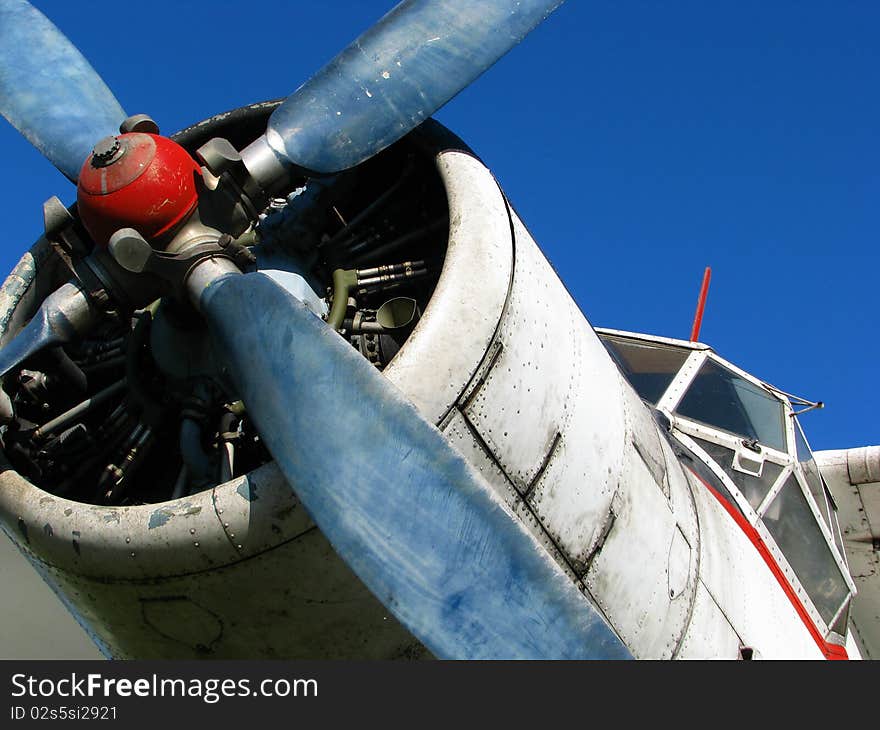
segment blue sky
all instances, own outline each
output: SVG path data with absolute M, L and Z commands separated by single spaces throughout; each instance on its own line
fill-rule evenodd
M 734 363 L 783 389 L 828 404 L 802 420 L 814 449 L 880 443 L 875 361 L 879 353 L 875 334 L 878 216 L 880 100 L 880 4 L 868 1 L 621 2 L 569 0 L 525 41 L 435 116 L 465 139 L 485 161 L 593 324 L 687 338 L 705 265 L 714 271 L 701 338 Z M 98 0 L 33 2 L 54 20 L 97 68 L 129 113 L 147 112 L 169 133 L 218 112 L 289 93 L 394 4 L 390 2 L 206 2 L 154 0 L 142 5 Z M 41 203 L 53 193 L 72 203 L 74 188 L 3 121 L 0 132 L 7 181 L 3 184 L 4 238 L 0 268 L 7 272 L 41 231 Z

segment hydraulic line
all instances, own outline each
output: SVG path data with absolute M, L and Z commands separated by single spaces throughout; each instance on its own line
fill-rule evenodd
M 443 216 L 428 224 L 416 230 L 399 237 L 393 241 L 361 254 L 354 259 L 354 263 L 363 263 L 381 258 L 402 247 L 440 230 L 446 226 L 448 222 L 448 216 L 444 215 Z
M 127 380 L 123 378 L 51 420 L 36 430 L 33 435 L 34 440 L 39 440 L 70 423 L 123 390 Z
M 400 188 L 409 177 L 414 168 L 414 159 L 411 155 L 407 161 L 407 166 L 396 182 L 359 213 L 343 228 L 328 240 L 319 246 L 330 249 L 340 244 L 340 248 L 348 248 L 354 241 L 354 237 L 350 234 L 375 211 L 383 206 Z
M 231 411 L 227 411 L 221 416 L 218 429 L 220 440 L 221 451 L 220 458 L 220 470 L 219 483 L 224 483 L 228 481 L 233 477 L 234 471 L 234 467 L 235 447 L 233 442 L 239 437 L 238 431 L 232 431 L 235 424 L 239 417 Z
M 336 330 L 339 330 L 343 323 L 348 305 L 348 299 L 350 290 L 358 285 L 357 271 L 353 270 L 336 269 L 333 273 L 333 301 L 331 309 L 327 319 L 327 323 Z

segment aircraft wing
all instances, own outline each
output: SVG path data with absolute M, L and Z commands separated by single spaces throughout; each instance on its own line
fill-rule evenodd
M 815 459 L 837 505 L 843 543 L 850 571 L 858 590 L 851 609 L 850 619 L 864 658 L 880 659 L 880 446 L 876 446 L 814 452 Z

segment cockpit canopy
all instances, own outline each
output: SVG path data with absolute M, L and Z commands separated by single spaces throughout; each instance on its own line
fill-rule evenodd
M 669 419 L 673 438 L 700 462 L 699 467 L 712 478 L 723 498 L 729 501 L 757 531 L 791 583 L 810 596 L 806 606 L 816 624 L 826 631 L 844 635 L 849 602 L 855 590 L 847 565 L 834 502 L 817 466 L 788 396 L 724 360 L 703 344 L 598 328 L 597 333 L 623 373 L 644 401 Z

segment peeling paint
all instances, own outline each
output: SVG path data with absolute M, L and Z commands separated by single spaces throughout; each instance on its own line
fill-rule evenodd
M 173 515 L 160 509 L 151 514 L 148 524 L 148 528 L 152 530 L 156 528 L 161 527 L 169 521 Z
M 236 490 L 236 491 L 240 496 L 249 502 L 257 501 L 259 498 L 256 491 L 256 486 L 247 481 L 243 481 Z
M 0 331 L 7 333 L 15 309 L 35 278 L 36 270 L 35 249 L 24 254 L 24 255 L 5 281 L 0 290 L 0 311 L 4 312 L 0 319 Z

